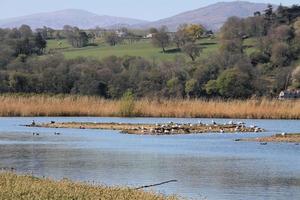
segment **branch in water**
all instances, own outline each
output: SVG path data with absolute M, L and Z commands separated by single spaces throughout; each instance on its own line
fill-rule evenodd
M 168 180 L 170 181 L 165 181 L 160 183 L 149 185 L 141 186 L 133 189 L 137 190 L 150 187 L 153 187 L 165 184 L 173 182 L 179 182 L 176 180 Z

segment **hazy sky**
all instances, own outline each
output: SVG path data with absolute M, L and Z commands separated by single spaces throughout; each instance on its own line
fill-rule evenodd
M 0 0 L 0 19 L 21 16 L 36 13 L 52 11 L 71 8 L 82 9 L 93 12 L 97 14 L 136 18 L 148 20 L 155 20 L 171 16 L 187 10 L 196 9 L 220 1 L 228 1 L 226 0 L 153 0 Z M 298 3 L 299 5 L 299 0 L 250 0 L 253 2 L 270 3 L 277 4 L 290 5 Z

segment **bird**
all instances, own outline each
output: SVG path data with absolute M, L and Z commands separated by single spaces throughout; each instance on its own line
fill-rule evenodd
M 233 125 L 235 123 L 233 121 L 229 121 L 228 124 L 229 125 Z

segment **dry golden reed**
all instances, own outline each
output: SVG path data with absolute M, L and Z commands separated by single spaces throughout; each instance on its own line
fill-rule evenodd
M 234 118 L 246 118 L 269 119 L 300 119 L 300 101 L 284 101 L 264 99 L 252 100 L 230 100 L 226 101 L 218 100 L 157 100 L 142 99 L 134 102 L 134 109 L 131 116 L 142 117 L 179 117 Z M 0 95 L 0 116 L 98 116 L 117 117 L 121 116 L 122 100 L 108 100 L 97 97 L 79 96 L 70 96 L 58 95 L 54 96 L 44 95 Z
M 160 194 L 156 194 L 152 192 L 147 192 L 140 190 L 136 190 L 128 188 L 113 187 L 101 186 L 94 186 L 86 184 L 80 183 L 76 183 L 66 180 L 59 181 L 55 181 L 48 179 L 41 179 L 33 177 L 29 175 L 15 175 L 17 174 L 2 172 L 4 173 L 0 173 L 0 199 L 15 200 L 75 200 L 73 199 L 80 200 L 137 200 L 174 200 L 179 198 L 172 196 L 164 196 Z

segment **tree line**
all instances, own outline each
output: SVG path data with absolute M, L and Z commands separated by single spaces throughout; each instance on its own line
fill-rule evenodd
M 244 19 L 233 17 L 229 18 L 218 34 L 221 45 L 217 51 L 208 56 L 195 59 L 200 52 L 197 41 L 203 34 L 204 28 L 198 25 L 181 25 L 173 36 L 172 41 L 176 41 L 177 48 L 190 53 L 191 61 L 186 59 L 182 56 L 178 56 L 172 61 L 150 61 L 140 57 L 129 56 L 119 57 L 111 56 L 100 60 L 88 58 L 65 59 L 62 54 L 43 55 L 49 31 L 45 34 L 40 31 L 32 31 L 29 26 L 24 25 L 17 29 L 0 29 L 0 93 L 9 92 L 69 94 L 97 95 L 106 98 L 119 98 L 127 91 L 131 91 L 136 97 L 163 98 L 198 98 L 202 97 L 235 98 L 249 98 L 255 96 L 277 96 L 281 90 L 289 88 L 300 88 L 300 67 L 295 67 L 294 62 L 299 59 L 300 51 L 300 6 L 285 7 L 281 6 L 275 11 L 270 5 L 263 13 L 257 13 L 252 17 Z M 153 43 L 161 47 L 164 52 L 172 40 L 165 27 L 151 30 Z M 77 28 L 65 26 L 65 34 L 69 34 L 70 40 L 76 46 L 81 46 L 86 44 L 89 37 Z M 253 52 L 247 53 L 248 45 L 252 46 Z M 245 44 L 245 41 L 251 39 L 252 44 Z

